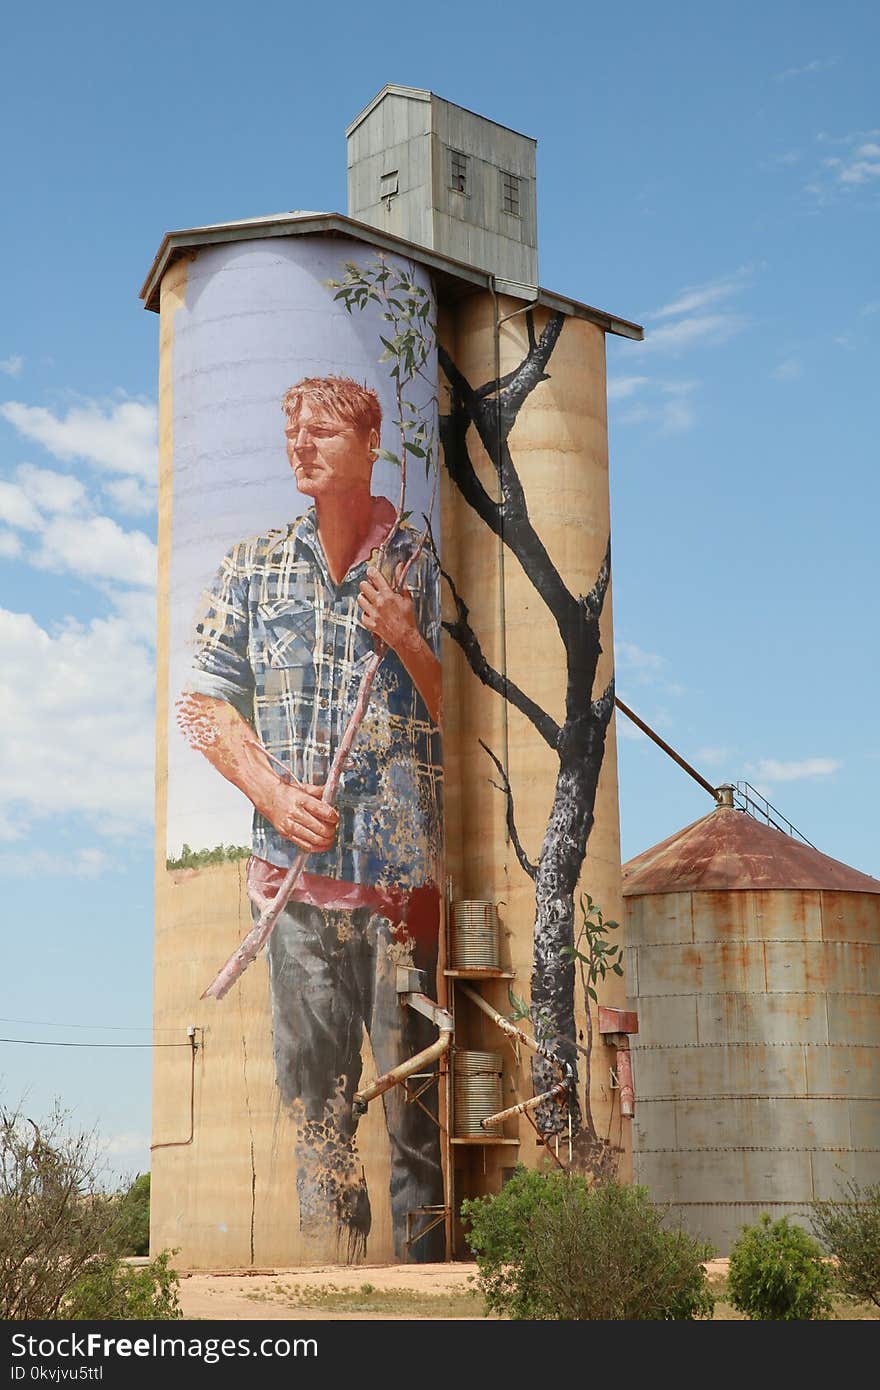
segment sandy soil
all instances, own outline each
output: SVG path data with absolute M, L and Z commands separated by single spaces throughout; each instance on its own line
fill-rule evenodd
M 254 1271 L 187 1272 L 180 1269 L 180 1300 L 185 1318 L 245 1320 L 262 1319 L 282 1320 L 370 1319 L 371 1313 L 340 1313 L 310 1306 L 297 1308 L 276 1301 L 275 1297 L 279 1284 L 357 1290 L 367 1282 L 377 1289 L 405 1290 L 435 1295 L 451 1291 L 465 1292 L 469 1289 L 468 1276 L 476 1273 L 476 1265 L 472 1263 L 434 1264 L 387 1266 L 356 1265 L 329 1265 L 317 1267 L 295 1267 Z
M 278 1285 L 297 1285 L 317 1289 L 333 1286 L 338 1289 L 358 1289 L 367 1282 L 377 1290 L 393 1289 L 435 1295 L 450 1292 L 466 1293 L 472 1286 L 468 1278 L 476 1273 L 476 1264 L 457 1262 L 440 1264 L 373 1266 L 365 1264 L 354 1266 L 334 1265 L 267 1269 L 250 1272 L 241 1271 L 191 1272 L 180 1269 L 180 1301 L 185 1318 L 205 1320 L 306 1320 L 373 1319 L 372 1313 L 330 1311 L 312 1306 L 296 1307 L 278 1300 Z M 726 1273 L 727 1260 L 713 1260 L 706 1267 L 711 1276 Z M 383 1320 L 393 1318 L 394 1314 L 382 1313 Z M 403 1320 L 410 1320 L 414 1314 L 401 1314 Z

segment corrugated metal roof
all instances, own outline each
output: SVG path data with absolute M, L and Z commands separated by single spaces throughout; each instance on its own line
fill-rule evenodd
M 622 867 L 624 896 L 691 891 L 776 889 L 842 891 L 880 894 L 880 880 L 857 871 L 736 809 L 721 806 L 628 862 Z
M 491 289 L 494 282 L 491 273 L 337 213 L 306 212 L 298 211 L 204 226 L 167 233 L 162 241 L 140 293 L 146 309 L 158 312 L 161 280 L 169 266 L 182 256 L 202 246 L 279 236 L 315 235 L 346 236 L 419 262 L 436 272 L 440 286 L 453 296 L 468 291 L 473 287 Z M 537 291 L 525 286 L 515 287 L 512 281 L 497 279 L 496 292 L 532 299 L 548 308 L 591 321 L 608 333 L 640 341 L 645 335 L 641 326 L 599 309 L 539 287 Z M 529 290 L 527 295 L 518 294 L 516 289 Z

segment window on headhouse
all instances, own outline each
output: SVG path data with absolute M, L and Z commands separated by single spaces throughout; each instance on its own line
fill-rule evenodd
M 450 150 L 450 187 L 455 191 L 466 194 L 468 193 L 468 157 L 457 150 Z
M 502 210 L 511 215 L 519 216 L 521 211 L 520 202 L 520 181 L 518 177 L 507 173 L 502 173 Z
M 398 193 L 399 182 L 398 171 L 394 170 L 382 175 L 380 179 L 380 198 L 384 200 Z

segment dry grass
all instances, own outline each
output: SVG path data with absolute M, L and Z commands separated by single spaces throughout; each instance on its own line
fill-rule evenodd
M 428 1294 L 405 1288 L 376 1288 L 371 1282 L 364 1282 L 357 1288 L 341 1287 L 333 1283 L 317 1286 L 306 1283 L 287 1283 L 279 1280 L 269 1289 L 245 1295 L 254 1303 L 272 1302 L 309 1315 L 318 1309 L 341 1318 L 353 1314 L 385 1318 L 390 1315 L 408 1319 L 471 1319 L 482 1316 L 482 1298 L 473 1290 L 449 1291 L 436 1294 Z

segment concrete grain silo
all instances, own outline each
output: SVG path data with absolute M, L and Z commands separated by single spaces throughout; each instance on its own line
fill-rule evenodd
M 171 233 L 164 238 L 141 294 L 160 319 L 160 473 L 155 986 L 155 1027 L 190 1044 L 155 1054 L 151 1241 L 194 1268 L 439 1258 L 463 1252 L 456 1220 L 461 1198 L 497 1190 L 516 1162 L 539 1163 L 549 1144 L 577 1163 L 590 1128 L 607 1135 L 621 1176 L 629 1177 L 629 1132 L 610 1079 L 614 1055 L 596 1027 L 589 1098 L 578 1059 L 588 1020 L 565 952 L 582 889 L 620 920 L 620 876 L 613 702 L 604 334 L 641 338 L 639 326 L 537 286 L 534 141 L 416 89 L 387 87 L 349 128 L 350 214 L 292 213 Z M 513 996 L 541 1004 L 563 1037 L 551 1060 L 520 1049 L 504 1031 Z M 467 960 L 451 953 L 454 922 L 483 915 L 495 951 Z M 473 1073 L 497 1116 L 486 1128 L 453 1094 Z M 610 1011 L 624 1003 L 623 982 L 610 976 L 600 1001 Z M 359 502 L 340 506 L 340 478 Z
M 727 1253 L 741 1226 L 755 1221 L 761 1212 L 804 1219 L 813 1200 L 836 1196 L 848 1178 L 863 1185 L 880 1181 L 880 881 L 862 874 L 725 804 L 623 866 L 628 989 L 638 1005 L 639 1031 L 632 1050 L 636 1095 L 633 1147 L 634 1174 L 658 1203 L 669 1204 L 689 1229 Z

